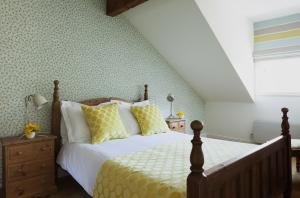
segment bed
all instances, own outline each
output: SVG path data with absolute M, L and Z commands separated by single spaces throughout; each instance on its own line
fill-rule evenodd
M 56 144 L 57 162 L 63 169 L 69 172 L 72 176 L 85 190 L 89 195 L 93 195 L 95 186 L 98 182 L 97 175 L 106 163 L 112 159 L 119 159 L 144 151 L 140 155 L 139 159 L 148 160 L 148 156 L 153 155 L 152 150 L 157 148 L 161 149 L 155 155 L 159 155 L 166 160 L 171 153 L 165 152 L 161 152 L 175 145 L 180 147 L 184 152 L 175 155 L 177 159 L 167 160 L 163 164 L 156 167 L 166 168 L 180 161 L 180 169 L 183 173 L 174 179 L 172 173 L 166 176 L 173 178 L 171 182 L 180 183 L 181 188 L 183 185 L 182 195 L 191 198 L 244 197 L 277 197 L 282 195 L 286 198 L 291 196 L 291 148 L 288 119 L 287 115 L 288 109 L 283 108 L 282 127 L 282 132 L 280 136 L 261 145 L 250 144 L 219 140 L 209 138 L 199 137 L 204 125 L 199 121 L 192 121 L 191 126 L 194 132 L 194 136 L 173 132 L 160 134 L 144 137 L 140 135 L 136 135 L 123 139 L 113 140 L 102 143 L 98 145 L 79 143 L 66 144 L 62 145 L 60 135 L 61 114 L 58 81 L 54 81 L 54 87 L 52 111 L 52 133 L 58 137 Z M 83 104 L 92 105 L 97 105 L 117 98 L 99 98 L 84 101 Z M 144 100 L 148 100 L 148 87 L 145 85 Z M 147 170 L 147 163 L 141 163 L 139 168 Z M 156 172 L 151 169 L 151 172 Z

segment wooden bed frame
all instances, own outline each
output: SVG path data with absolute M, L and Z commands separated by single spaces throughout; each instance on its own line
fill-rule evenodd
M 292 173 L 291 166 L 291 137 L 289 131 L 289 124 L 287 115 L 288 109 L 283 107 L 282 111 L 283 115 L 281 128 L 282 132 L 280 136 L 271 140 L 252 151 L 239 157 L 230 160 L 206 170 L 203 169 L 204 161 L 204 157 L 202 149 L 202 143 L 200 135 L 203 126 L 201 122 L 196 120 L 191 123 L 191 127 L 195 133 L 192 142 L 193 145 L 190 158 L 191 164 L 191 172 L 187 179 L 187 198 L 265 198 L 278 197 L 291 198 Z M 56 152 L 58 152 L 61 146 L 60 127 L 61 115 L 59 93 L 59 80 L 54 81 L 54 88 L 52 108 L 52 119 L 51 128 L 52 134 L 57 136 L 56 145 Z M 83 104 L 91 105 L 95 105 L 115 99 L 125 100 L 118 98 L 98 98 L 84 101 Z M 145 84 L 144 100 L 148 100 L 148 86 Z

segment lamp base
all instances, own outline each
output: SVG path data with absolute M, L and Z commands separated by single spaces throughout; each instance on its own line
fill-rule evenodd
M 178 118 L 172 115 L 170 115 L 166 118 L 169 119 L 178 119 Z

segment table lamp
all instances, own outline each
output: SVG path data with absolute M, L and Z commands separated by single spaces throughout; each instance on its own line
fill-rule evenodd
M 45 98 L 45 97 L 42 96 L 38 94 L 33 94 L 35 95 L 29 95 L 25 97 L 26 116 L 26 120 L 27 124 L 29 120 L 28 117 L 29 117 L 28 114 L 28 106 L 30 102 L 32 103 L 34 107 L 38 110 L 42 109 L 48 102 Z
M 169 95 L 168 93 L 167 100 L 171 103 L 170 108 L 170 116 L 169 114 L 168 119 L 173 119 L 176 117 L 174 116 L 173 115 L 173 103 L 175 99 L 175 96 L 174 95 L 170 93 Z

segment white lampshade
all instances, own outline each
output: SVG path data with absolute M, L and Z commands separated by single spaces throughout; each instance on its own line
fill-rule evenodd
M 48 103 L 49 102 L 45 99 L 46 98 L 42 96 L 37 94 L 35 94 L 31 96 L 32 98 L 32 102 L 34 106 L 35 106 L 37 110 L 41 110 L 39 109 L 43 108 L 44 105 Z

